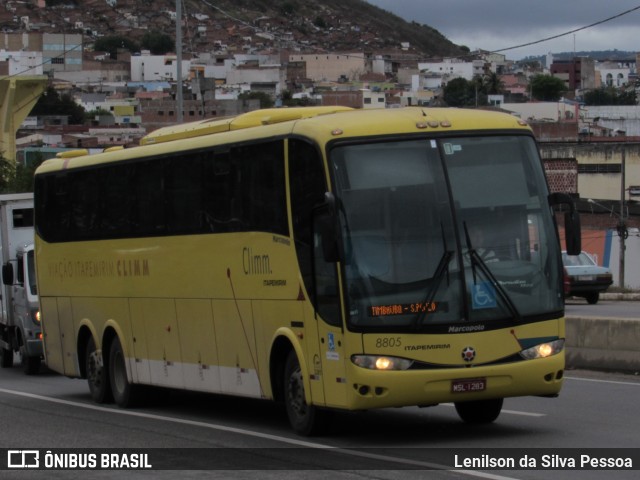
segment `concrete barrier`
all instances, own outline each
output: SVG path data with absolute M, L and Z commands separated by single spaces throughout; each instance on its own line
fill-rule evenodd
M 574 317 L 566 317 L 566 360 L 567 368 L 597 369 L 611 370 L 636 373 L 640 372 L 640 321 L 635 319 Z

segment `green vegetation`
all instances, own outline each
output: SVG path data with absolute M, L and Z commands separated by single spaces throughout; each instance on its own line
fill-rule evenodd
M 33 180 L 34 172 L 43 160 L 41 154 L 39 159 L 33 162 L 26 167 L 13 161 L 7 160 L 0 153 L 0 194 L 15 193 L 33 192 Z
M 70 95 L 66 94 L 59 95 L 51 85 L 39 99 L 32 110 L 30 115 L 37 116 L 55 115 L 64 116 L 68 116 L 69 120 L 69 124 L 75 125 L 84 123 L 85 117 L 85 112 L 84 108 L 76 103 Z
M 163 55 L 169 52 L 175 52 L 175 45 L 174 38 L 161 32 L 155 31 L 151 31 L 144 34 L 141 42 L 142 48 L 150 50 L 151 54 L 156 55 Z
M 591 106 L 614 105 L 637 105 L 637 96 L 635 90 L 621 91 L 613 87 L 601 87 L 603 88 L 588 91 L 584 95 L 584 101 L 586 105 Z
M 117 55 L 118 49 L 124 49 L 132 53 L 137 52 L 140 50 L 138 43 L 127 37 L 117 35 L 115 36 L 107 36 L 98 38 L 95 42 L 94 47 L 95 51 L 104 51 L 110 54 L 111 59 L 117 59 Z
M 493 95 L 502 93 L 504 85 L 497 74 L 493 73 L 485 76 L 476 76 L 473 80 L 469 81 L 463 78 L 457 78 L 452 80 L 447 83 L 443 90 L 443 97 L 448 106 L 453 107 L 462 107 L 483 106 L 488 104 L 488 95 Z
M 533 99 L 541 101 L 558 101 L 566 91 L 566 87 L 564 81 L 554 76 L 540 74 L 535 76 L 529 81 Z

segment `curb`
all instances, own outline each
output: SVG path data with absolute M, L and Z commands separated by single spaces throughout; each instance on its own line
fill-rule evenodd
M 612 300 L 635 301 L 640 301 L 640 293 L 615 293 L 612 292 L 608 293 L 600 293 L 600 299 L 607 300 Z

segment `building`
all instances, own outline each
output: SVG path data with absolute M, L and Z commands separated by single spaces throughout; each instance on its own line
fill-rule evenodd
M 130 75 L 131 81 L 138 82 L 161 81 L 177 81 L 177 57 L 175 54 L 157 55 L 152 55 L 147 51 L 143 51 L 141 56 L 131 56 L 131 73 Z M 183 80 L 188 76 L 190 69 L 191 61 L 183 59 L 181 69 Z
M 49 73 L 79 71 L 83 70 L 83 34 L 77 34 L 29 33 L 6 33 L 0 36 L 0 50 L 34 52 L 42 54 L 43 73 Z
M 635 63 L 629 61 L 623 62 L 606 61 L 596 64 L 596 71 L 600 78 L 600 85 L 608 87 L 622 87 L 628 84 L 630 75 L 636 72 Z
M 574 93 L 581 90 L 597 88 L 595 65 L 595 60 L 585 57 L 576 57 L 570 60 L 560 60 L 554 59 L 550 67 L 550 72 L 552 76 L 562 79 L 565 83 L 568 93 Z
M 22 51 L 6 52 L 8 51 L 0 51 L 0 75 L 10 76 L 33 75 L 43 75 L 43 61 L 42 52 Z
M 471 62 L 465 61 L 458 59 L 446 59 L 443 61 L 418 63 L 418 68 L 421 73 L 429 77 L 441 77 L 441 84 L 445 84 L 449 81 L 456 78 L 463 78 L 470 82 L 475 76 L 484 76 L 487 72 L 487 63 L 483 60 L 475 60 Z
M 306 74 L 308 78 L 314 81 L 329 81 L 350 80 L 357 80 L 363 74 L 367 72 L 367 61 L 363 52 L 357 52 L 344 54 L 330 53 L 306 54 L 297 54 L 289 55 L 289 62 L 304 62 L 306 65 Z

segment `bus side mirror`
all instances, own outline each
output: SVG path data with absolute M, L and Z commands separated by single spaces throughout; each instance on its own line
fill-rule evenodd
M 323 203 L 315 208 L 313 215 L 314 233 L 319 236 L 321 247 L 322 247 L 323 257 L 326 262 L 334 263 L 340 260 L 339 239 L 339 230 L 337 218 L 336 201 L 334 196 L 329 192 L 327 192 Z
M 9 263 L 7 263 L 2 266 L 2 280 L 4 285 L 9 286 L 13 285 L 14 283 L 14 273 L 12 265 Z
M 566 250 L 569 255 L 578 255 L 581 251 L 581 228 L 579 215 L 575 207 L 573 200 L 569 195 L 562 193 L 554 193 L 549 195 L 549 202 L 550 206 L 565 205 L 569 206 L 569 211 L 564 214 Z

